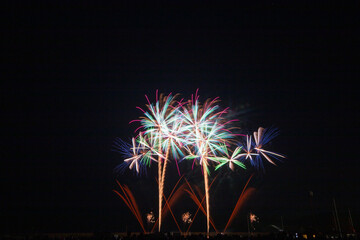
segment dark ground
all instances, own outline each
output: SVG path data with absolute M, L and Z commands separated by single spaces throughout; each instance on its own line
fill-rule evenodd
M 39 236 L 23 236 L 13 237 L 9 236 L 0 238 L 3 240 L 30 240 L 34 239 L 45 240 L 106 240 L 203 240 L 208 239 L 219 240 L 326 240 L 330 239 L 345 240 L 358 240 L 360 235 L 345 236 L 342 238 L 340 238 L 336 235 L 328 234 L 330 235 L 322 235 L 317 234 L 314 239 L 312 234 L 307 233 L 306 237 L 301 234 L 299 234 L 297 238 L 295 234 L 285 233 L 276 233 L 260 235 L 253 235 L 249 238 L 245 235 L 223 235 L 219 234 L 215 236 L 211 236 L 208 238 L 203 234 L 195 234 L 186 237 L 178 235 L 174 235 L 169 233 L 167 234 L 135 235 L 130 233 L 126 236 L 115 235 L 110 233 L 108 234 L 94 234 L 94 236 L 84 237 L 71 236 L 63 237 L 50 237 L 38 235 Z

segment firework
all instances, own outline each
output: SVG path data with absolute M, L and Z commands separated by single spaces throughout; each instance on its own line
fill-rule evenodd
M 246 156 L 245 159 L 250 159 L 251 162 L 253 162 L 253 160 L 252 156 L 256 156 L 259 154 L 255 153 L 252 153 L 253 149 L 252 148 L 252 140 L 251 136 L 246 135 L 246 148 L 243 150 L 246 152 Z
M 164 160 L 164 164 L 162 170 L 160 181 L 159 180 L 160 186 L 160 190 L 159 195 L 161 194 L 165 199 L 163 192 L 166 174 L 167 166 L 170 160 L 168 156 L 172 155 L 174 161 L 175 161 L 178 171 L 180 177 L 180 173 L 179 168 L 176 160 L 180 158 L 183 154 L 181 148 L 184 144 L 184 140 L 181 136 L 183 129 L 182 125 L 183 122 L 178 112 L 178 107 L 173 108 L 173 112 L 177 112 L 171 116 L 171 120 L 167 126 L 163 129 L 161 138 L 163 142 L 161 142 L 163 152 L 166 148 L 166 152 Z M 160 220 L 159 223 L 160 225 Z M 159 230 L 160 232 L 160 227 Z
M 140 151 L 139 145 L 136 142 L 134 138 L 132 138 L 132 144 L 127 143 L 120 139 L 117 139 L 114 144 L 114 150 L 120 152 L 123 156 L 125 158 L 123 163 L 118 166 L 114 169 L 122 173 L 124 172 L 127 167 L 131 170 L 135 170 L 137 174 L 141 174 L 145 169 L 143 167 L 141 163 L 141 160 L 144 154 Z
M 195 203 L 198 207 L 198 208 L 194 215 L 193 220 L 194 222 L 194 220 L 197 215 L 200 209 L 204 214 L 206 216 L 207 216 L 207 212 L 205 210 L 202 205 L 205 199 L 205 196 L 201 196 L 201 194 L 200 195 L 200 199 L 197 197 L 189 182 L 185 179 L 186 182 L 189 188 L 189 190 L 185 189 L 185 191 L 189 194 L 191 198 Z M 217 229 L 214 224 L 213 220 L 209 216 L 209 221 L 212 226 L 216 232 L 217 233 L 218 233 Z M 216 175 L 215 177 L 212 181 L 209 186 L 209 188 L 210 190 L 217 177 Z M 186 232 L 186 234 L 188 233 L 193 222 L 191 222 Z M 200 190 L 199 193 L 201 193 L 202 192 Z M 201 201 L 199 200 L 202 199 Z
M 179 198 L 183 193 L 183 189 L 185 186 L 185 184 L 180 185 L 177 189 L 177 187 L 183 177 L 184 176 L 181 176 L 173 188 L 170 194 L 167 199 L 164 194 L 163 196 L 167 207 L 168 208 L 163 208 L 162 211 L 162 216 L 166 217 L 167 210 L 169 210 L 180 232 L 181 232 L 181 230 L 173 213 L 171 209 L 171 206 L 176 203 L 175 202 L 179 200 Z M 150 231 L 153 232 L 155 228 L 155 227 L 159 220 L 159 218 L 154 225 L 152 230 Z
M 138 206 L 134 197 L 132 193 L 129 188 L 126 185 L 122 186 L 117 180 L 117 183 L 119 186 L 123 194 L 119 194 L 121 193 L 116 190 L 113 190 L 124 202 L 131 211 L 135 217 L 138 221 L 144 233 L 146 233 L 146 232 L 141 216 Z
M 181 217 L 183 222 L 183 223 L 188 224 L 190 224 L 192 221 L 191 217 L 192 217 L 191 213 L 190 212 L 187 212 L 183 213 Z
M 147 109 L 148 107 L 148 111 L 143 111 L 145 116 L 141 117 L 140 124 L 142 125 L 138 128 L 143 128 L 145 136 L 151 135 L 155 141 L 152 146 L 152 148 L 157 148 L 158 154 L 158 171 L 159 215 L 159 226 L 158 224 L 159 231 L 161 230 L 162 216 L 161 217 L 162 209 L 162 202 L 163 190 L 166 168 L 170 151 L 170 147 L 174 149 L 173 154 L 178 148 L 176 147 L 179 140 L 174 133 L 177 131 L 172 128 L 178 126 L 177 107 L 173 106 L 175 102 L 174 99 L 175 97 L 170 94 L 168 96 L 160 95 L 159 99 L 156 91 L 156 103 L 154 104 L 151 103 L 146 95 L 145 96 L 148 102 Z M 165 150 L 165 157 L 162 155 Z M 164 166 L 162 166 L 162 161 L 164 161 Z
M 204 179 L 206 201 L 207 231 L 207 235 L 209 235 L 209 225 L 210 219 L 208 178 L 208 174 L 210 174 L 208 161 L 210 156 L 215 157 L 217 153 L 223 151 L 220 144 L 224 144 L 233 138 L 233 134 L 224 126 L 229 122 L 225 122 L 222 116 L 227 110 L 219 111 L 219 106 L 214 104 L 217 102 L 217 98 L 206 101 L 202 106 L 199 102 L 199 97 L 196 92 L 188 103 L 187 107 L 183 107 L 182 115 L 184 120 L 184 131 L 186 142 L 188 146 L 187 150 L 188 154 L 184 159 L 191 159 L 198 160 L 202 168 Z
M 150 133 L 146 135 L 145 136 L 143 132 L 140 132 L 137 138 L 138 145 L 138 149 L 142 155 L 141 162 L 144 165 L 150 167 L 152 161 L 158 162 L 157 158 L 155 157 L 164 158 L 163 154 L 157 149 L 157 141 L 154 135 L 155 134 Z
M 164 156 L 160 153 L 153 147 L 154 143 L 154 139 L 151 134 L 144 136 L 141 132 L 136 138 L 132 138 L 131 142 L 132 144 L 125 142 L 120 139 L 117 139 L 114 144 L 114 150 L 120 152 L 124 157 L 123 163 L 117 166 L 115 169 L 122 173 L 127 167 L 131 170 L 135 170 L 136 174 L 140 175 L 146 172 L 146 166 L 150 166 L 152 161 L 158 162 L 155 156 L 163 157 Z
M 276 129 L 265 129 L 261 127 L 251 136 L 246 136 L 246 145 L 240 145 L 235 139 L 236 134 L 231 133 L 234 127 L 230 127 L 230 123 L 237 120 L 226 120 L 227 108 L 222 111 L 217 103 L 219 98 L 199 103 L 198 89 L 189 101 L 175 101 L 177 95 L 160 95 L 156 92 L 156 103 L 151 103 L 146 95 L 147 103 L 145 111 L 138 107 L 143 112 L 143 116 L 130 122 L 139 122 L 140 126 L 134 131 L 139 133 L 132 139 L 130 144 L 118 139 L 115 143 L 115 149 L 123 155 L 125 159 L 117 168 L 122 171 L 128 168 L 138 174 L 146 173 L 146 167 L 150 167 L 153 162 L 157 162 L 158 170 L 158 203 L 159 207 L 158 230 L 161 230 L 163 210 L 163 198 L 177 225 L 175 217 L 170 207 L 170 199 L 165 199 L 164 188 L 167 166 L 171 158 L 176 164 L 180 176 L 178 161 L 185 160 L 193 161 L 192 168 L 196 165 L 200 165 L 204 180 L 206 209 L 202 208 L 201 203 L 194 193 L 188 192 L 207 217 L 207 233 L 209 237 L 210 221 L 216 231 L 210 216 L 209 183 L 210 170 L 215 166 L 215 171 L 226 165 L 234 172 L 236 166 L 246 169 L 243 161 L 247 160 L 258 169 L 263 168 L 263 158 L 272 164 L 276 165 L 272 158 L 278 159 L 285 156 L 264 149 L 277 134 Z M 237 204 L 233 212 L 240 207 L 244 192 L 240 196 Z M 224 229 L 226 229 L 234 215 L 233 213 Z M 192 222 L 191 215 L 186 215 Z
M 226 231 L 228 227 L 231 223 L 239 210 L 244 203 L 247 198 L 255 191 L 254 188 L 251 188 L 247 189 L 247 187 L 249 183 L 254 175 L 253 173 L 247 181 L 244 187 L 232 212 L 224 229 L 223 232 L 227 232 Z
M 252 224 L 259 221 L 258 217 L 253 213 L 250 212 L 249 217 L 250 223 Z
M 248 223 L 250 226 L 248 226 L 248 231 L 250 231 L 250 227 L 251 225 L 252 230 L 255 230 L 255 223 L 259 222 L 259 218 L 253 213 L 251 212 L 249 212 L 248 218 L 249 216 L 249 221 Z M 250 224 L 249 223 L 250 221 Z
M 148 212 L 146 216 L 147 222 L 148 224 L 152 224 L 155 223 L 155 217 L 153 212 L 151 211 L 149 214 Z
M 264 169 L 262 158 L 263 157 L 270 163 L 274 165 L 276 165 L 274 161 L 269 158 L 272 157 L 276 159 L 282 158 L 286 157 L 282 155 L 277 153 L 265 150 L 264 147 L 265 146 L 274 138 L 278 135 L 278 131 L 275 129 L 265 129 L 261 127 L 259 127 L 257 132 L 253 133 L 255 142 L 253 145 L 254 149 L 257 153 L 258 155 L 256 156 L 254 161 L 251 161 L 252 165 L 259 169 L 260 168 Z
M 237 159 L 241 159 L 240 158 L 247 155 L 246 153 L 241 153 L 242 147 L 236 147 L 236 148 L 230 156 L 227 146 L 224 144 L 222 144 L 222 147 L 224 155 L 223 156 L 209 157 L 208 156 L 209 159 L 220 163 L 216 166 L 215 171 L 226 164 L 229 164 L 229 167 L 233 172 L 235 168 L 234 165 L 235 164 L 244 169 L 246 169 L 245 165 L 240 161 Z

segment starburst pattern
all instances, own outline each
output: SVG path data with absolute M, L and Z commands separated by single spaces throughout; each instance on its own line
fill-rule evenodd
M 228 164 L 229 168 L 233 171 L 235 170 L 235 165 L 236 165 L 244 169 L 246 169 L 246 168 L 245 164 L 238 160 L 241 158 L 247 155 L 245 154 L 247 153 L 241 153 L 242 147 L 236 147 L 232 154 L 229 153 L 228 148 L 224 143 L 222 146 L 222 147 L 224 155 L 220 156 L 212 157 L 207 157 L 211 160 L 218 162 L 219 164 L 216 166 L 215 171 L 227 164 Z
M 270 163 L 274 165 L 276 165 L 275 163 L 270 157 L 277 159 L 281 158 L 285 158 L 286 157 L 282 155 L 274 152 L 269 151 L 264 149 L 265 146 L 270 143 L 270 141 L 278 135 L 278 133 L 277 129 L 272 128 L 268 129 L 265 129 L 261 127 L 259 127 L 257 132 L 253 132 L 254 139 L 255 141 L 253 145 L 254 149 L 258 155 L 255 157 L 255 161 L 251 161 L 252 164 L 256 167 L 264 170 L 263 159 L 264 158 Z
M 204 178 L 206 204 L 207 230 L 209 234 L 209 219 L 210 215 L 209 204 L 209 188 L 208 177 L 213 167 L 217 170 L 226 165 L 234 172 L 236 166 L 246 169 L 244 162 L 248 160 L 257 170 L 264 169 L 263 159 L 275 165 L 274 159 L 286 158 L 283 155 L 266 150 L 270 142 L 278 133 L 275 129 L 265 129 L 261 127 L 250 136 L 246 135 L 246 144 L 239 144 L 238 135 L 233 133 L 233 123 L 237 119 L 226 119 L 228 108 L 222 109 L 218 104 L 218 97 L 200 104 L 198 91 L 187 101 L 176 101 L 177 95 L 160 95 L 156 92 L 156 103 L 151 103 L 145 94 L 147 101 L 146 110 L 136 107 L 144 113 L 140 118 L 130 122 L 139 122 L 140 126 L 135 131 L 138 135 L 131 140 L 131 145 L 119 139 L 114 143 L 114 148 L 124 156 L 124 162 L 117 167 L 122 170 L 129 169 L 139 174 L 143 173 L 153 162 L 157 162 L 158 170 L 159 204 L 159 232 L 161 228 L 163 191 L 164 187 L 167 165 L 171 158 L 176 164 L 180 176 L 180 171 L 177 164 L 183 160 L 193 161 L 192 168 L 196 165 L 201 167 Z

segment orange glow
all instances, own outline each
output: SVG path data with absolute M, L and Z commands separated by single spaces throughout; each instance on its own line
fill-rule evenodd
M 224 233 L 228 227 L 233 220 L 239 210 L 242 206 L 246 199 L 247 198 L 256 190 L 253 188 L 251 188 L 246 191 L 245 190 L 248 185 L 254 174 L 252 174 L 245 185 L 241 194 L 230 217 L 223 231 Z
M 161 226 L 161 222 L 162 218 L 161 214 L 162 210 L 162 201 L 161 186 L 162 178 L 161 180 L 162 172 L 162 162 L 160 154 L 158 157 L 158 180 L 159 178 L 158 185 L 158 191 L 159 195 L 158 202 L 158 213 L 159 223 L 158 230 L 160 233 Z M 159 144 L 159 153 L 162 154 L 161 148 L 161 144 Z M 158 141 L 161 142 L 161 139 Z
M 124 188 L 117 180 L 117 182 L 122 191 L 124 195 L 123 197 L 118 191 L 114 190 L 113 191 L 124 201 L 127 206 L 131 211 L 138 221 L 144 233 L 146 233 L 139 209 L 137 205 L 136 201 L 132 193 L 129 188 L 125 185 L 124 184 Z
M 181 233 L 182 233 L 181 228 L 180 228 L 176 219 L 174 215 L 168 202 L 165 196 L 163 195 L 165 202 L 174 220 L 176 224 L 176 225 L 178 228 L 180 232 Z
M 189 232 L 190 228 L 196 217 L 199 210 L 200 210 L 205 214 L 203 215 L 207 216 L 207 214 L 203 206 L 202 205 L 205 199 L 205 195 L 204 197 L 200 196 L 202 197 L 202 201 L 200 202 L 192 188 L 189 182 L 185 179 L 186 182 L 190 190 L 185 190 L 190 196 L 193 201 L 197 204 L 198 208 L 194 215 L 194 216 L 191 223 L 190 224 L 186 232 L 186 234 Z M 209 221 L 210 223 L 213 227 L 216 232 L 217 234 L 218 232 L 213 221 L 211 217 L 209 215 Z M 211 187 L 217 177 L 217 175 L 212 181 L 210 185 L 209 184 L 209 189 L 211 189 Z
M 176 188 L 180 182 L 183 177 L 184 176 L 181 176 L 175 185 L 170 194 L 167 200 L 163 194 L 163 196 L 167 203 L 168 208 L 163 208 L 162 211 L 162 216 L 165 217 L 169 209 L 171 212 L 171 206 L 176 202 L 183 192 L 182 189 L 184 188 L 184 184 L 182 185 L 177 189 Z M 158 218 L 155 223 L 151 231 L 152 232 L 154 232 L 156 226 L 157 226 L 159 222 L 159 218 Z M 178 225 L 175 218 L 173 214 L 172 215 L 173 217 L 177 225 Z M 157 179 L 155 180 L 159 183 Z

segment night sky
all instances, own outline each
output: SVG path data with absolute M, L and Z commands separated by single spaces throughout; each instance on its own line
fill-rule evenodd
M 358 54 L 356 50 L 359 44 L 359 7 L 351 4 L 342 4 L 338 1 L 316 4 L 311 1 L 304 3 L 271 2 L 247 4 L 219 3 L 194 4 L 177 1 L 172 4 L 148 3 L 129 4 L 134 1 L 94 5 L 86 1 L 73 4 L 60 2 L 51 4 L 31 4 L 18 2 L 1 8 L 2 33 L 1 96 L 1 198 L 0 215 L 2 220 L 1 231 L 13 233 L 125 231 L 126 227 L 134 232 L 140 230 L 135 219 L 122 201 L 111 190 L 116 189 L 114 167 L 122 161 L 121 156 L 111 150 L 115 137 L 129 139 L 137 126 L 127 124 L 142 113 L 135 108 L 146 104 L 145 93 L 154 100 L 156 89 L 164 93 L 181 93 L 186 99 L 199 88 L 200 99 L 220 97 L 222 106 L 230 106 L 240 119 L 244 130 L 254 131 L 258 126 L 279 128 L 280 134 L 270 148 L 286 155 L 287 159 L 276 167 L 266 164 L 266 173 L 254 180 L 253 185 L 257 190 L 234 223 L 233 230 L 246 231 L 245 212 L 252 209 L 260 219 L 259 228 L 265 229 L 269 224 L 280 225 L 280 215 L 288 229 L 313 228 L 326 231 L 332 228 L 332 198 L 336 200 L 343 229 L 350 229 L 347 215 L 350 208 L 356 229 L 360 230 L 360 209 L 358 140 L 359 132 L 359 91 L 356 83 L 359 79 Z M 154 176 L 139 178 L 119 176 L 138 196 L 143 215 L 152 207 L 155 212 L 157 191 Z M 229 202 L 236 201 L 244 183 L 244 179 L 219 190 L 218 198 L 214 197 L 214 212 L 218 226 L 223 226 L 227 218 Z M 200 217 L 198 229 L 205 230 L 205 219 Z M 175 230 L 169 217 L 167 230 Z M 169 182 L 177 180 L 174 171 Z M 195 207 L 187 202 L 186 206 Z

